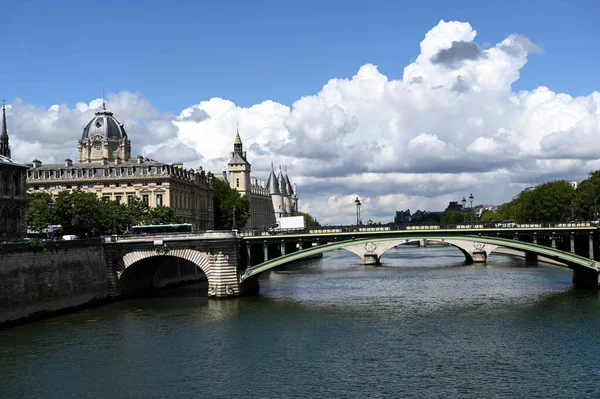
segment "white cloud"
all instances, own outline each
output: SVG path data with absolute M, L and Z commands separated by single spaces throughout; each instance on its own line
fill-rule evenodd
M 140 154 L 165 161 L 185 160 L 187 168 L 202 166 L 217 173 L 225 169 L 238 122 L 254 175 L 266 179 L 271 162 L 287 165 L 291 180 L 298 184 L 301 209 L 308 211 L 324 223 L 349 223 L 355 219 L 354 199 L 358 196 L 362 202 L 363 220 L 392 221 L 395 210 L 408 209 L 442 210 L 450 200 L 458 200 L 472 192 L 476 203 L 500 203 L 508 200 L 531 182 L 538 183 L 557 178 L 580 180 L 591 170 L 600 168 L 597 155 L 600 149 L 600 92 L 574 97 L 541 87 L 528 91 L 513 92 L 512 87 L 531 53 L 541 53 L 540 48 L 522 35 L 514 34 L 500 40 L 496 45 L 481 45 L 475 41 L 477 33 L 468 23 L 441 21 L 425 35 L 420 47 L 422 52 L 403 71 L 402 79 L 392 81 L 371 64 L 364 64 L 351 79 L 330 79 L 317 94 L 300 98 L 289 107 L 269 100 L 245 109 L 226 99 L 214 98 L 191 105 L 176 116 L 163 114 L 139 93 L 121 92 L 107 96 L 107 107 L 123 123 L 133 143 L 132 155 Z M 36 156 L 46 162 L 60 162 L 67 157 L 75 158 L 77 140 L 84 126 L 102 104 L 101 99 L 77 103 L 73 108 L 59 104 L 45 109 L 15 98 L 8 109 L 9 127 L 14 158 L 27 163 Z

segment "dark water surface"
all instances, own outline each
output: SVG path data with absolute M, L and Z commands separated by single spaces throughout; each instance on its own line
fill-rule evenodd
M 227 398 L 386 397 L 495 398 L 600 398 L 600 294 L 594 290 L 577 290 L 572 287 L 570 270 L 549 266 L 527 267 L 523 260 L 501 255 L 492 255 L 487 266 L 464 266 L 462 254 L 457 249 L 442 247 L 402 247 L 383 255 L 383 267 L 366 267 L 346 251 L 330 253 L 322 259 L 294 265 L 262 277 L 260 297 L 225 300 L 208 300 L 205 286 L 185 286 L 155 298 L 125 301 L 0 332 L 0 398 Z

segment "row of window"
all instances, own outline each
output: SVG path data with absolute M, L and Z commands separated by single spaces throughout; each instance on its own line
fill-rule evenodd
M 79 184 L 73 185 L 69 184 L 62 186 L 63 185 L 50 186 L 46 186 L 34 185 L 32 190 L 57 189 L 59 190 L 64 189 L 71 189 L 76 188 L 81 189 L 85 187 L 92 189 L 102 187 L 106 188 L 113 187 L 115 188 L 120 187 L 130 187 L 134 186 L 133 182 L 124 182 L 122 183 L 105 183 L 99 184 L 90 183 L 85 185 L 83 184 Z M 143 186 L 147 186 L 150 184 L 154 184 L 157 186 L 161 186 L 163 182 L 142 182 L 141 185 Z
M 35 179 L 43 178 L 47 179 L 54 178 L 75 178 L 92 177 L 96 176 L 99 171 L 102 171 L 102 175 L 105 177 L 114 176 L 130 176 L 139 175 L 139 173 L 141 168 L 141 175 L 145 176 L 149 174 L 155 174 L 166 171 L 163 165 L 162 167 L 121 167 L 99 168 L 93 168 L 70 170 L 56 169 L 58 170 L 32 171 L 28 172 L 28 177 Z
M 164 204 L 163 198 L 163 194 L 156 194 L 155 197 L 155 205 L 158 206 L 163 206 Z M 127 204 L 128 204 L 132 201 L 135 196 L 136 195 L 130 194 L 126 195 L 127 200 Z M 143 194 L 142 197 L 142 201 L 146 203 L 149 203 L 149 195 L 147 194 Z M 124 197 L 120 195 L 116 195 L 115 197 L 115 201 L 122 203 L 122 198 Z M 111 199 L 109 195 L 103 195 L 102 198 L 104 201 L 108 201 Z
M 21 175 L 15 173 L 12 177 L 8 175 L 4 175 L 0 180 L 0 193 L 5 196 L 14 195 L 22 195 Z

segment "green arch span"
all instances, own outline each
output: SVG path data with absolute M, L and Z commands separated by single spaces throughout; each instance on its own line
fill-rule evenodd
M 530 243 L 500 238 L 476 236 L 443 236 L 421 235 L 416 232 L 416 235 L 404 235 L 400 237 L 374 237 L 334 242 L 302 250 L 267 261 L 249 268 L 239 277 L 241 281 L 289 262 L 303 259 L 303 258 L 343 248 L 347 246 L 381 241 L 400 240 L 412 241 L 424 239 L 451 240 L 467 241 L 502 246 L 508 248 L 526 251 L 554 259 L 562 262 L 566 264 L 570 267 L 583 267 L 591 270 L 598 271 L 598 266 L 596 261 L 577 255 L 563 251 Z

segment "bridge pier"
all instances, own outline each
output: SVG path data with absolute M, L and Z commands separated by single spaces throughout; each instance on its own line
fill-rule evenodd
M 593 260 L 594 260 L 594 233 L 590 232 L 589 235 L 589 258 Z
M 363 261 L 364 265 L 368 265 L 375 266 L 380 264 L 380 257 L 375 253 L 367 253 L 363 255 Z
M 572 281 L 575 286 L 581 288 L 598 288 L 600 285 L 599 277 L 600 275 L 598 271 L 586 268 L 573 268 L 573 277 Z

